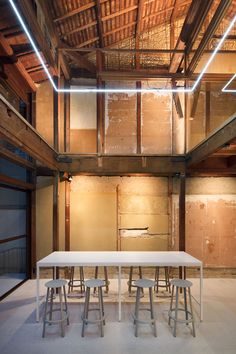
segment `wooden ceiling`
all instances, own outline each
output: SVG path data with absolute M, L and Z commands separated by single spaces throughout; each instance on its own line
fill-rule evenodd
M 162 74 L 172 78 L 183 69 L 184 57 L 194 48 L 196 52 L 192 59 L 186 74 L 191 75 L 201 56 L 216 31 L 219 38 L 224 28 L 219 26 L 223 19 L 230 20 L 236 12 L 236 0 L 139 0 L 44 0 L 15 0 L 16 5 L 20 11 L 38 47 L 47 67 L 52 75 L 58 75 L 60 66 L 67 80 L 77 76 L 91 76 L 96 78 L 101 72 L 116 74 L 126 77 L 127 73 L 133 71 L 148 78 L 150 73 L 158 75 Z M 13 11 L 8 0 L 0 0 L 0 57 L 1 62 L 0 75 L 3 79 L 7 78 L 12 87 L 24 97 L 23 91 L 29 92 L 36 90 L 36 84 L 47 79 L 44 71 Z

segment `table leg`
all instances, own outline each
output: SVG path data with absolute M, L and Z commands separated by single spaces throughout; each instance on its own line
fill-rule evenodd
M 120 323 L 121 319 L 121 266 L 119 266 L 118 269 L 118 320 Z
M 39 267 L 37 264 L 36 271 L 36 322 L 39 322 L 39 270 L 40 272 Z

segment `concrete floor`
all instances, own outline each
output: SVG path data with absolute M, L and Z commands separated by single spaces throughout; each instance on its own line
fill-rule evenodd
M 83 304 L 73 298 L 69 300 L 70 324 L 66 329 L 66 334 L 64 338 L 60 337 L 59 328 L 55 326 L 47 327 L 46 338 L 42 339 L 42 322 L 35 323 L 35 280 L 28 281 L 0 303 L 0 354 L 7 354 L 95 354 L 126 354 L 179 353 L 202 353 L 207 354 L 216 353 L 223 354 L 236 353 L 236 279 L 204 279 L 204 321 L 200 323 L 197 312 L 199 306 L 195 305 L 196 313 L 196 338 L 193 338 L 189 326 L 179 325 L 176 338 L 174 338 L 167 322 L 167 313 L 169 305 L 169 299 L 155 298 L 155 309 L 157 317 L 157 323 L 158 337 L 154 337 L 149 325 L 141 325 L 139 338 L 135 338 L 131 314 L 134 308 L 133 299 L 127 297 L 126 286 L 126 280 L 123 281 L 124 301 L 122 308 L 122 322 L 117 322 L 117 304 L 115 300 L 116 281 L 112 281 L 110 295 L 106 297 L 105 310 L 107 319 L 105 329 L 105 334 L 103 338 L 99 337 L 98 328 L 94 325 L 89 325 L 85 337 L 81 339 L 81 315 Z M 198 295 L 198 280 L 194 279 L 193 294 Z M 43 281 L 41 281 L 41 291 L 44 291 Z M 42 303 L 41 312 L 43 308 Z

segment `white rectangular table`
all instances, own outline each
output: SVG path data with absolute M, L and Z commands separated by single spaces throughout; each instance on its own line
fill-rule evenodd
M 118 279 L 118 295 L 119 317 L 119 322 L 121 319 L 121 267 L 140 266 L 144 267 L 149 266 L 160 266 L 183 267 L 196 267 L 200 269 L 200 299 L 199 303 L 200 307 L 200 320 L 203 321 L 203 306 L 202 302 L 203 276 L 203 267 L 202 262 L 185 252 L 175 251 L 168 251 L 164 252 L 160 251 L 151 252 L 147 251 L 136 252 L 122 251 L 93 251 L 89 252 L 83 251 L 81 252 L 68 251 L 64 252 L 54 252 L 37 262 L 36 297 L 36 320 L 39 321 L 39 290 L 40 268 L 47 267 L 95 266 L 115 266 L 119 268 Z

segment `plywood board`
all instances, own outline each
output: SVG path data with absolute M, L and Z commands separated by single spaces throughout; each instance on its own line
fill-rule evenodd
M 95 153 L 97 150 L 97 130 L 93 129 L 71 129 L 70 132 L 70 152 L 73 153 Z
M 143 196 L 131 195 L 125 195 L 121 194 L 120 199 L 120 212 L 123 213 L 156 214 L 167 214 L 168 201 L 167 197 L 152 196 L 148 196 L 142 195 Z
M 129 238 L 122 237 L 121 242 L 121 250 L 124 251 L 164 251 L 168 250 L 168 236 L 166 235 L 161 235 L 163 236 L 147 237 L 149 238 L 139 237 L 133 238 L 129 237 Z
M 79 191 L 71 193 L 71 250 L 77 251 L 94 250 L 116 250 L 116 197 L 115 193 L 84 193 Z
M 53 146 L 53 89 L 50 82 L 46 81 L 39 85 L 39 86 L 36 92 L 36 129 L 48 143 L 52 146 Z

